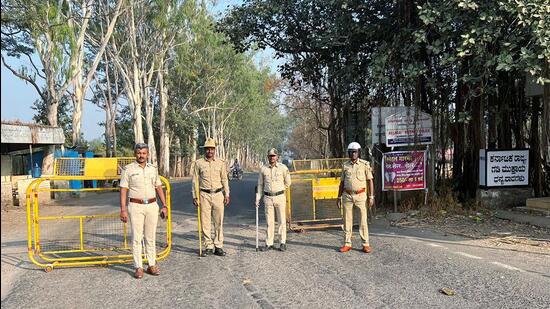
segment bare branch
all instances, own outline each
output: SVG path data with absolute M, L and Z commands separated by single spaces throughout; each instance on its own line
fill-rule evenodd
M 3 55 L 1 57 L 2 62 L 6 68 L 10 71 L 16 76 L 28 82 L 32 85 L 33 85 L 36 90 L 44 102 L 45 102 L 49 103 L 45 94 L 40 88 L 36 82 L 31 78 L 28 75 L 22 74 L 18 72 L 9 65 L 6 62 Z

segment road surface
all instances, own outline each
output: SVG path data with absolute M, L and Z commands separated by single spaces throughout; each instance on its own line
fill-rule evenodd
M 473 240 L 422 230 L 391 227 L 383 219 L 375 220 L 370 226 L 372 254 L 361 253 L 358 232 L 354 233 L 354 250 L 344 254 L 337 251 L 343 240 L 342 229 L 288 233 L 288 251 L 255 252 L 255 213 L 253 208 L 255 176 L 247 173 L 241 181 L 231 181 L 232 202 L 225 215 L 225 241 L 226 257 L 214 256 L 199 258 L 197 252 L 196 211 L 191 202 L 189 181 L 174 183 L 172 199 L 173 215 L 173 249 L 168 259 L 159 263 L 162 273 L 160 277 L 145 276 L 142 280 L 133 279 L 133 265 L 118 265 L 106 267 L 56 269 L 50 273 L 37 269 L 24 254 L 5 254 L 11 247 L 24 246 L 25 234 L 20 241 L 2 242 L 2 264 L 16 269 L 18 275 L 9 291 L 2 296 L 2 308 L 213 308 L 550 308 L 550 252 L 545 254 L 506 250 L 478 246 Z M 443 295 L 440 291 L 444 287 L 456 292 L 454 296 Z M 266 231 L 261 207 L 261 240 Z

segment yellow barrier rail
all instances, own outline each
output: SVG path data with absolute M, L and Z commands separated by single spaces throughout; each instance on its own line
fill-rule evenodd
M 29 259 L 37 266 L 43 268 L 48 272 L 58 267 L 97 266 L 133 262 L 132 252 L 128 239 L 128 224 L 119 220 L 119 207 L 114 207 L 115 213 L 99 214 L 65 215 L 40 215 L 39 192 L 97 192 L 118 190 L 118 188 L 53 189 L 39 187 L 44 181 L 93 180 L 118 180 L 120 176 L 110 173 L 103 173 L 104 176 L 98 176 L 98 172 L 101 173 L 101 168 L 94 163 L 90 164 L 90 160 L 96 160 L 96 158 L 85 158 L 86 165 L 94 167 L 94 171 L 89 173 L 93 175 L 63 176 L 52 176 L 35 179 L 28 187 L 26 193 L 28 248 Z M 160 246 L 157 255 L 158 260 L 165 259 L 170 253 L 172 244 L 171 225 L 171 189 L 169 181 L 165 177 L 160 177 L 165 189 L 167 209 L 168 209 L 166 221 L 159 224 L 159 229 L 166 228 L 160 234 L 165 234 L 165 239 L 156 243 Z M 61 225 L 65 228 L 55 234 L 46 228 L 52 224 Z M 56 237 L 44 237 L 43 233 L 48 231 Z M 118 196 L 114 199 L 114 204 L 118 206 Z M 104 165 L 110 169 L 112 165 Z M 114 159 L 110 161 L 121 162 Z M 144 253 L 143 258 L 147 260 Z M 77 158 L 69 158 L 73 160 Z

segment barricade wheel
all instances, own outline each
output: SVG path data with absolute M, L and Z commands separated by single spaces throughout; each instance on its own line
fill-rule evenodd
M 49 265 L 50 266 L 48 266 L 43 270 L 47 273 L 52 272 L 53 270 L 53 266 Z

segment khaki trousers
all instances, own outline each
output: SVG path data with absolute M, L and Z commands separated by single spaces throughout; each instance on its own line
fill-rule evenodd
M 223 248 L 223 230 L 224 208 L 224 196 L 222 192 L 212 194 L 200 191 L 201 223 L 202 233 L 204 241 L 204 245 L 206 249 Z M 214 238 L 211 237 L 212 216 L 213 217 L 214 231 Z
M 275 222 L 275 211 L 277 216 L 278 228 L 278 234 L 280 238 L 280 243 L 282 244 L 286 243 L 286 196 L 283 194 L 271 197 L 269 196 L 264 196 L 264 202 L 266 219 L 267 223 L 267 231 L 266 246 L 273 246 L 274 242 Z
M 128 206 L 128 212 L 131 225 L 132 235 L 133 239 L 132 244 L 134 264 L 135 268 L 143 268 L 142 253 L 142 241 L 144 238 L 146 256 L 149 266 L 154 266 L 156 263 L 156 232 L 159 214 L 159 207 L 157 203 L 143 204 L 134 203 L 130 202 Z
M 345 238 L 345 246 L 352 246 L 353 213 L 353 206 L 359 208 L 360 212 L 360 221 L 359 232 L 362 242 L 362 246 L 369 246 L 369 240 L 367 218 L 367 205 L 366 207 L 367 198 L 366 193 L 355 194 L 351 195 L 345 192 L 343 195 L 344 220 Z

